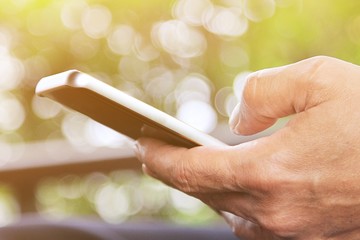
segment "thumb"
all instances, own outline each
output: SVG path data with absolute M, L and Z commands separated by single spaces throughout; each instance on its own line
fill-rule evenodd
M 321 97 L 321 92 L 323 85 L 318 80 L 323 68 L 335 61 L 341 61 L 328 57 L 316 57 L 305 60 L 286 66 L 263 70 L 254 73 L 249 76 L 243 92 L 242 100 L 234 110 L 230 119 L 230 126 L 233 131 L 238 134 L 250 135 L 261 131 L 271 126 L 280 118 L 304 111 L 325 101 L 329 94 L 323 94 Z

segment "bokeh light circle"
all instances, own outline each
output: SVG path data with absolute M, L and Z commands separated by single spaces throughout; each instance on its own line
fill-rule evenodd
M 0 71 L 1 75 L 0 82 L 0 91 L 9 91 L 14 89 L 18 87 L 24 77 L 24 67 L 21 61 L 16 58 L 6 54 L 4 55 L 0 55 Z
M 271 17 L 273 16 L 275 12 L 276 4 L 275 0 L 245 0 L 244 4 L 245 12 L 246 17 L 252 21 L 258 22 Z
M 63 108 L 60 104 L 56 102 L 46 98 L 35 96 L 34 96 L 32 100 L 32 109 L 35 114 L 39 117 L 43 119 L 48 119 L 56 117 L 61 111 Z
M 217 115 L 215 111 L 212 106 L 207 103 L 200 101 L 194 100 L 190 100 L 181 105 L 178 109 L 176 116 L 178 119 L 199 130 L 203 132 L 210 133 L 215 129 L 217 122 Z
M 179 82 L 175 90 L 175 94 L 177 102 L 178 106 L 179 105 L 189 100 L 197 100 L 205 102 L 210 102 L 210 99 L 212 91 L 212 86 L 210 82 L 205 76 L 200 74 L 194 73 L 195 74 L 190 74 L 188 75 Z
M 238 100 L 241 101 L 243 93 L 243 90 L 246 84 L 248 75 L 252 72 L 248 72 L 246 71 L 238 74 L 235 78 L 233 82 L 233 85 L 234 93 Z
M 25 120 L 26 114 L 25 109 L 22 103 L 16 97 L 11 94 L 7 94 L 3 93 L 4 94 L 0 94 L 0 130 L 1 130 L 5 132 L 10 131 L 14 131 L 20 128 L 24 122 Z
M 178 20 L 170 20 L 163 22 L 159 23 L 154 26 L 152 31 L 152 35 L 154 42 L 170 54 L 183 58 L 193 58 L 202 55 L 205 51 L 207 47 L 207 42 L 205 38 L 201 32 L 197 29 L 188 25 L 182 21 Z
M 127 145 L 126 144 L 130 145 L 130 138 L 127 137 L 106 126 L 103 125 L 91 119 L 89 119 L 85 124 L 85 136 L 89 144 L 96 147 L 108 147 L 117 148 L 123 146 Z
M 207 10 L 203 17 L 203 24 L 206 29 L 214 34 L 226 37 L 237 37 L 241 36 L 247 32 L 248 28 L 248 21 L 246 17 L 236 8 L 228 8 L 216 6 L 208 9 Z
M 122 24 L 117 26 L 116 26 L 109 35 L 107 39 L 108 45 L 112 52 L 113 52 L 120 55 L 127 55 L 131 52 L 133 44 L 134 44 L 136 33 L 134 29 L 129 25 Z
M 99 39 L 107 36 L 108 33 L 110 29 L 112 21 L 112 15 L 109 9 L 104 6 L 100 5 L 95 5 L 97 6 L 92 6 L 87 8 L 83 13 L 82 18 L 82 26 L 85 33 L 90 37 L 95 39 Z
M 70 1 L 65 4 L 62 8 L 61 13 L 61 19 L 64 26 L 72 30 L 76 30 L 81 28 L 82 26 L 81 21 L 82 15 L 84 11 L 88 6 L 86 2 L 87 1 L 80 0 L 76 0 L 78 1 Z
M 99 188 L 95 198 L 95 204 L 96 210 L 101 217 L 106 221 L 112 223 L 118 223 L 124 221 L 128 216 L 128 210 L 130 207 L 130 200 L 128 197 L 128 195 L 123 187 L 116 186 L 115 184 L 108 184 Z
M 201 26 L 202 24 L 202 19 L 203 15 L 208 8 L 212 7 L 212 2 L 209 0 L 181 0 L 177 1 L 173 8 L 173 13 L 174 17 L 178 18 L 178 19 L 183 21 L 190 25 L 197 26 Z

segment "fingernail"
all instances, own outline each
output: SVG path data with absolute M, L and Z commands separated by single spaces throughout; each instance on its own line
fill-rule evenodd
M 232 113 L 229 120 L 229 124 L 230 128 L 234 131 L 239 120 L 239 112 L 240 108 L 240 104 L 241 103 L 237 104 L 233 111 L 232 112 Z
M 135 141 L 134 145 L 133 146 L 133 151 L 137 159 L 142 163 L 144 163 L 142 154 L 142 150 L 140 144 L 139 145 L 138 141 Z

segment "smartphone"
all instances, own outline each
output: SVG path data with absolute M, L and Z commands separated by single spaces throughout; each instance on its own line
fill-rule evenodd
M 160 139 L 174 145 L 190 148 L 197 146 L 228 146 L 225 143 L 184 123 L 177 119 L 135 98 L 89 75 L 76 70 L 72 70 L 42 78 L 36 86 L 36 94 L 40 96 L 49 98 L 67 107 L 77 111 L 110 128 L 133 139 L 138 139 L 144 135 L 144 129 L 147 129 L 151 137 Z

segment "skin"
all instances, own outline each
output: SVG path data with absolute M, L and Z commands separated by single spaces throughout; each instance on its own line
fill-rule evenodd
M 249 76 L 243 94 L 243 99 L 235 109 L 230 120 L 230 127 L 237 134 L 250 135 L 266 129 L 275 123 L 278 118 L 293 115 L 287 125 L 270 136 L 235 146 L 223 147 L 198 147 L 189 149 L 172 146 L 160 141 L 148 138 L 139 139 L 136 144 L 136 153 L 146 173 L 181 191 L 198 198 L 215 210 L 222 214 L 237 236 L 249 239 L 297 239 L 301 240 L 344 239 L 360 239 L 360 67 L 334 58 L 320 56 L 304 60 L 287 66 L 259 71 Z

